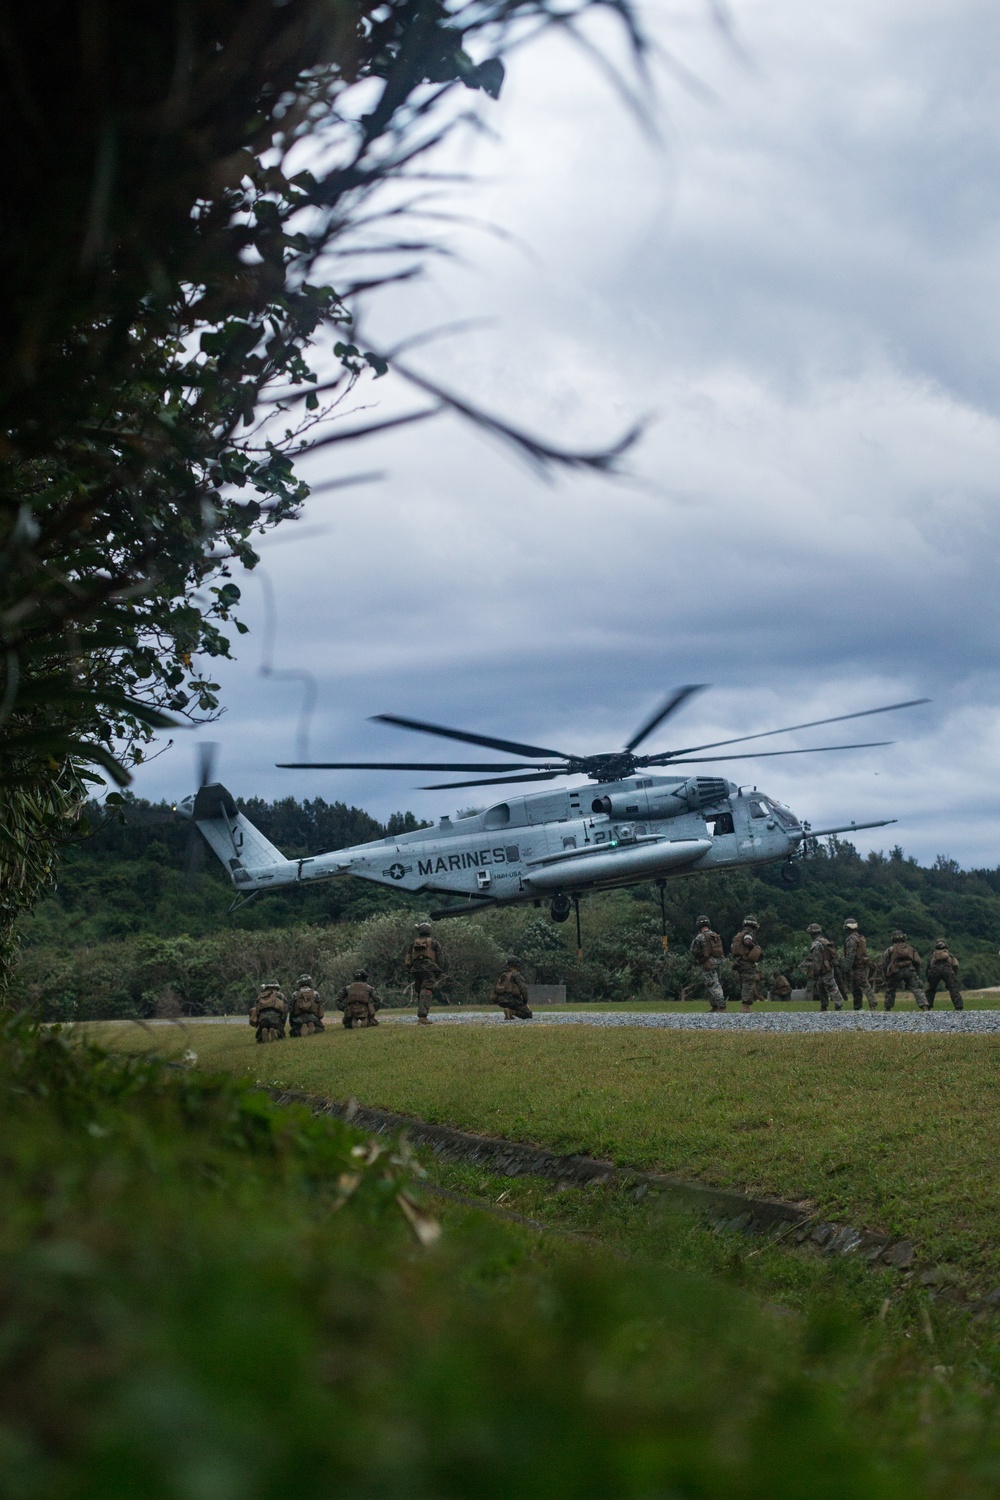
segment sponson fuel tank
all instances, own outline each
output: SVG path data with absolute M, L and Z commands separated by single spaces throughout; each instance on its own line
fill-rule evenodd
M 712 848 L 712 839 L 707 838 L 664 841 L 591 853 L 578 852 L 575 857 L 558 858 L 530 869 L 521 882 L 525 889 L 542 891 L 577 888 L 609 880 L 618 880 L 629 877 L 640 879 L 695 862 Z

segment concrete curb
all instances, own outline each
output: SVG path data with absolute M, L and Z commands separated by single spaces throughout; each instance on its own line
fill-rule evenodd
M 616 1185 L 638 1200 L 651 1193 L 664 1196 L 718 1228 L 754 1236 L 764 1235 L 824 1253 L 855 1257 L 866 1262 L 909 1272 L 915 1267 L 916 1253 L 910 1241 L 892 1242 L 888 1236 L 830 1222 L 817 1222 L 817 1215 L 799 1205 L 681 1181 L 668 1176 L 617 1166 L 611 1162 L 578 1155 L 561 1155 L 536 1146 L 463 1131 L 385 1110 L 294 1091 L 275 1088 L 266 1090 L 276 1103 L 304 1105 L 315 1113 L 343 1119 L 374 1135 L 395 1135 L 404 1130 L 413 1143 L 430 1149 L 438 1159 L 480 1166 L 501 1177 L 538 1176 L 565 1186 Z

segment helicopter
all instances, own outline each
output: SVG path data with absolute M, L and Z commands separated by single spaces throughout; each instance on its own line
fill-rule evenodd
M 639 747 L 704 686 L 692 684 L 675 689 L 619 751 L 581 756 L 389 714 L 374 715 L 374 721 L 519 757 L 501 762 L 279 762 L 280 769 L 401 771 L 481 773 L 476 778 L 434 783 L 420 790 L 510 786 L 582 775 L 589 785 L 511 792 L 485 810 L 440 820 L 436 825 L 305 858 L 287 859 L 239 810 L 230 792 L 203 769 L 203 785 L 176 808 L 191 820 L 228 871 L 238 894 L 231 911 L 261 892 L 348 875 L 451 901 L 430 915 L 440 919 L 516 904 L 547 902 L 553 921 L 566 921 L 583 894 L 652 881 L 659 887 L 662 912 L 665 881 L 690 874 L 782 862 L 782 880 L 797 885 L 801 874 L 794 860 L 805 840 L 890 825 L 894 819 L 813 830 L 773 796 L 736 785 L 719 775 L 656 775 L 654 769 L 776 756 L 853 750 L 888 745 L 890 741 L 714 755 L 701 754 L 777 735 L 919 706 L 929 699 L 911 700 L 764 732 L 652 754 L 639 754 Z

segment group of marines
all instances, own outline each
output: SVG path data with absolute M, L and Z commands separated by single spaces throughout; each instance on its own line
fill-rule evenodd
M 816 922 L 806 928 L 811 941 L 803 962 L 807 978 L 807 999 L 818 1001 L 821 1010 L 841 1010 L 850 991 L 854 1009 L 876 1009 L 878 1002 L 872 982 L 873 960 L 869 959 L 867 942 L 855 918 L 845 919 L 845 934 L 842 954 Z M 898 929 L 892 932 L 890 944 L 881 956 L 880 965 L 885 982 L 884 1010 L 892 1011 L 898 989 L 909 990 L 920 1010 L 932 1009 L 939 987 L 944 985 L 956 1010 L 963 1010 L 963 998 L 958 983 L 959 960 L 950 953 L 946 939 L 938 938 L 926 967 L 927 987 L 921 974 L 921 956 L 908 941 L 906 933 Z M 759 923 L 752 914 L 745 917 L 730 945 L 729 957 L 740 984 L 741 1010 L 746 1013 L 761 995 L 763 953 L 758 941 Z M 718 972 L 726 955 L 722 938 L 712 928 L 709 916 L 699 916 L 690 950 L 702 969 L 703 984 L 713 1011 L 726 1011 L 727 1004 Z M 771 985 L 771 997 L 787 1001 L 792 991 L 788 977 L 781 973 Z
M 291 1038 L 304 1037 L 324 1031 L 325 1009 L 310 975 L 302 974 L 289 1003 L 276 982 L 270 981 L 261 985 L 259 997 L 249 1011 L 249 1024 L 255 1028 L 257 1042 L 265 1043 L 284 1039 L 286 1022 Z M 336 999 L 337 1008 L 343 1012 L 343 1025 L 347 1028 L 378 1025 L 375 1011 L 383 1004 L 376 989 L 367 982 L 367 970 L 358 969 L 350 983 L 342 987 Z
M 249 1012 L 249 1024 L 254 1028 L 259 1044 L 285 1039 L 287 1029 L 293 1039 L 324 1031 L 325 1009 L 310 975 L 302 974 L 289 1003 L 277 982 L 269 981 L 261 985 L 259 996 Z M 421 922 L 404 958 L 417 1003 L 417 1022 L 430 1025 L 429 1007 L 433 999 L 450 1003 L 440 992 L 447 980 L 447 958 L 429 923 Z M 368 971 L 360 967 L 354 974 L 352 981 L 341 988 L 335 1002 L 346 1029 L 378 1026 L 377 1013 L 383 1002 L 376 988 L 368 982 Z M 512 955 L 494 985 L 493 1001 L 502 1008 L 505 1020 L 532 1019 L 527 987 L 520 973 L 520 961 Z

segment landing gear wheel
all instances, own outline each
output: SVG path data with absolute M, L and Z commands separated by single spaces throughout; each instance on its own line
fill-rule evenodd
M 789 861 L 782 868 L 780 872 L 780 878 L 783 884 L 789 887 L 797 887 L 801 885 L 802 879 L 802 872 L 797 862 Z
M 559 923 L 567 921 L 572 911 L 572 903 L 570 898 L 561 892 L 552 897 L 550 905 L 550 916 L 553 921 Z

